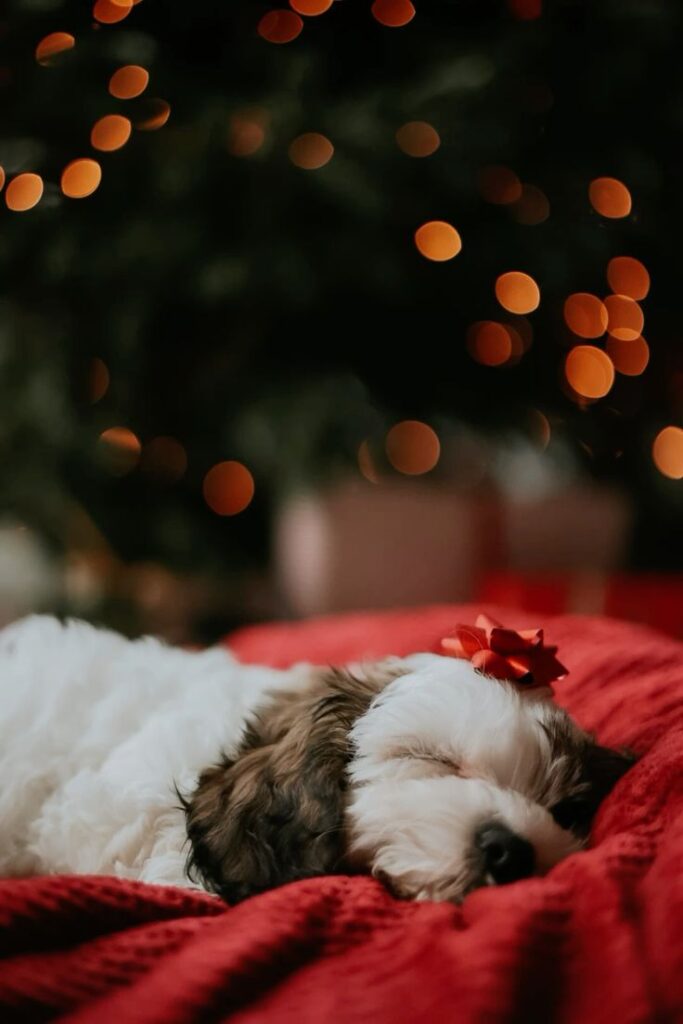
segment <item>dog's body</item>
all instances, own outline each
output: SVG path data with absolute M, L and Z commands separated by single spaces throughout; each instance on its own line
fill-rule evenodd
M 186 872 L 187 853 L 196 878 L 231 901 L 284 882 L 338 870 L 367 870 L 385 879 L 398 894 L 415 898 L 459 899 L 472 888 L 543 872 L 579 846 L 596 806 L 629 763 L 623 756 L 599 747 L 550 702 L 522 696 L 511 686 L 479 675 L 467 662 L 425 654 L 339 671 L 300 665 L 284 672 L 239 664 L 224 648 L 198 653 L 172 649 L 150 638 L 133 642 L 77 621 L 64 625 L 49 617 L 31 617 L 0 632 L 0 876 L 53 872 L 106 874 L 176 885 L 194 884 Z

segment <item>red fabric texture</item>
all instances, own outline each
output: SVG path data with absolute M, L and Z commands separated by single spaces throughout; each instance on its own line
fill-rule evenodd
M 511 627 L 544 626 L 548 643 L 555 643 L 571 674 L 556 685 L 557 698 L 605 743 L 630 746 L 643 756 L 604 804 L 595 823 L 591 848 L 562 862 L 549 876 L 472 894 L 462 906 L 397 902 L 370 878 L 329 877 L 287 886 L 229 909 L 207 895 L 104 878 L 59 877 L 0 881 L 0 1021 L 60 1020 L 90 1024 L 176 1024 L 205 1021 L 388 1024 L 450 1022 L 550 1021 L 604 1024 L 683 1019 L 683 645 L 644 628 L 615 621 L 572 617 L 545 619 L 485 609 Z M 423 610 L 354 616 L 246 629 L 234 637 L 233 647 L 243 659 L 283 666 L 297 660 L 337 663 L 356 658 L 434 649 L 456 622 L 473 621 L 480 608 L 442 607 Z

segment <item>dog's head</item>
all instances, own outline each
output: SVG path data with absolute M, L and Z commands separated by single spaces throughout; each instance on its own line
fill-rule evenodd
M 554 704 L 523 695 L 510 685 L 481 676 L 466 662 L 430 654 L 356 668 L 317 671 L 306 689 L 275 695 L 248 727 L 237 756 L 204 772 L 193 795 L 185 804 L 191 865 L 208 887 L 231 902 L 286 882 L 342 870 L 368 871 L 383 879 L 399 896 L 458 900 L 474 888 L 543 873 L 585 842 L 597 806 L 632 762 L 630 756 L 599 746 Z

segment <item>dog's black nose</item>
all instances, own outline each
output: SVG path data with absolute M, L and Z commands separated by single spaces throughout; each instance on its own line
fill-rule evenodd
M 497 884 L 503 884 L 531 876 L 534 868 L 534 851 L 532 845 L 503 824 L 498 822 L 484 824 L 478 831 L 475 838 L 475 845 L 483 855 L 485 872 L 490 875 Z

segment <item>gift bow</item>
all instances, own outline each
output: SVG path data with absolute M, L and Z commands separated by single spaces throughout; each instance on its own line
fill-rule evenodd
M 441 641 L 445 653 L 454 657 L 469 660 L 476 669 L 485 674 L 503 680 L 512 681 L 525 690 L 548 687 L 551 682 L 567 675 L 567 670 L 556 657 L 557 646 L 544 646 L 543 629 L 516 630 L 505 628 L 488 616 L 483 614 L 477 617 L 475 626 L 457 625 L 453 633 Z

